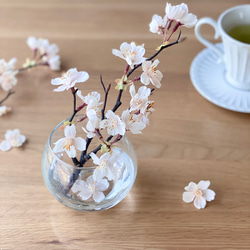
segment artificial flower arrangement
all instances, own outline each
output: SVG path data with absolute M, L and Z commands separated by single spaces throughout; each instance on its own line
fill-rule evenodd
M 17 80 L 16 76 L 17 74 L 26 70 L 40 66 L 48 66 L 52 70 L 56 71 L 60 70 L 60 57 L 58 54 L 59 50 L 57 44 L 50 44 L 48 40 L 41 38 L 29 37 L 27 40 L 27 44 L 33 52 L 33 59 L 27 59 L 22 68 L 15 68 L 15 65 L 18 59 L 12 58 L 8 63 L 3 59 L 0 60 L 0 86 L 4 92 L 8 92 L 7 93 L 4 98 L 0 100 L 0 117 L 6 114 L 11 111 L 11 108 L 4 105 L 2 105 L 13 93 L 14 95 L 13 87 L 17 84 Z M 5 134 L 5 139 L 0 144 L 0 149 L 3 151 L 7 151 L 11 149 L 11 147 L 20 147 L 25 141 L 25 136 L 20 134 L 19 128 L 12 130 L 8 130 Z
M 162 41 L 155 54 L 148 58 L 145 57 L 145 50 L 144 45 L 137 45 L 133 42 L 129 43 L 125 42 L 121 44 L 120 50 L 113 49 L 112 53 L 126 62 L 124 71 L 120 79 L 115 80 L 118 93 L 116 101 L 112 109 L 106 111 L 106 107 L 108 100 L 108 95 L 111 88 L 112 84 L 105 85 L 101 76 L 100 81 L 104 94 L 103 100 L 101 102 L 101 94 L 97 92 L 92 92 L 85 95 L 74 85 L 87 81 L 89 78 L 88 72 L 82 71 L 78 72 L 76 68 L 69 69 L 61 78 L 52 79 L 51 84 L 58 86 L 54 91 L 58 92 L 70 90 L 73 96 L 73 114 L 60 127 L 64 135 L 51 145 L 53 152 L 56 156 L 59 163 L 61 155 L 68 155 L 76 169 L 70 176 L 67 187 L 64 191 L 73 195 L 83 201 L 92 201 L 96 203 L 101 203 L 105 198 L 105 191 L 109 188 L 113 181 L 119 179 L 120 173 L 113 160 L 120 151 L 117 145 L 127 132 L 134 134 L 141 134 L 143 129 L 149 124 L 149 116 L 154 110 L 154 101 L 149 100 L 155 88 L 160 88 L 163 75 L 157 68 L 159 61 L 156 57 L 165 49 L 182 41 L 180 31 L 177 40 L 170 43 L 170 39 L 180 26 L 193 27 L 197 20 L 196 16 L 188 12 L 188 7 L 184 3 L 174 6 L 167 2 L 164 17 L 158 15 L 154 15 L 149 26 L 151 32 L 162 36 Z M 80 175 L 80 171 L 91 158 L 95 168 L 93 172 L 84 181 Z M 122 97 L 127 88 L 131 98 L 129 108 L 120 110 Z M 95 139 L 98 141 L 97 147 L 92 150 L 88 149 Z M 81 134 L 77 135 L 76 125 L 82 127 Z M 142 72 L 137 73 L 139 68 L 142 68 Z M 79 106 L 75 105 L 79 101 L 81 102 Z M 52 162 L 48 170 L 51 171 Z M 120 115 L 116 114 L 119 108 Z M 83 121 L 87 125 L 81 125 Z M 109 135 L 106 138 L 104 132 Z M 56 173 L 58 176 L 59 172 L 57 169 Z M 142 86 L 138 86 L 141 82 Z M 152 84 L 152 88 L 148 86 Z

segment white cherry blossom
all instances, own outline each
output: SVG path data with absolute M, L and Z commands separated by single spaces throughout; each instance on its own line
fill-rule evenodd
M 26 138 L 25 136 L 20 134 L 20 130 L 19 129 L 16 129 L 12 130 L 8 130 L 5 135 L 5 140 L 1 142 L 0 147 L 1 150 L 3 151 L 7 151 L 11 149 L 11 147 L 20 147 L 25 142 Z
M 194 15 L 190 13 L 188 13 L 188 7 L 187 5 L 183 3 L 179 5 L 173 6 L 169 3 L 166 4 L 166 10 L 165 8 L 167 18 L 170 20 L 174 20 L 185 26 L 189 28 L 193 27 L 196 23 L 197 21 L 197 17 Z
M 83 103 L 87 104 L 87 112 L 92 109 L 95 110 L 97 114 L 99 114 L 101 110 L 99 106 L 102 105 L 102 102 L 99 102 L 100 100 L 101 95 L 97 92 L 93 92 L 89 93 L 88 94 L 87 96 L 83 96 L 80 90 L 78 90 L 77 93 L 78 97 L 80 97 L 83 102 Z
M 194 201 L 194 206 L 199 209 L 201 209 L 205 208 L 206 204 L 206 201 L 210 201 L 214 200 L 215 196 L 215 192 L 212 190 L 207 188 L 210 186 L 210 181 L 201 181 L 197 184 L 193 182 L 190 182 L 189 185 L 184 188 L 187 191 L 183 193 L 183 201 L 187 203 Z
M 108 180 L 113 180 L 117 174 L 117 170 L 110 162 L 111 155 L 108 151 L 107 153 L 103 154 L 100 158 L 95 155 L 97 154 L 91 153 L 90 155 L 95 165 L 98 165 L 94 171 L 93 176 L 94 180 L 99 180 L 107 176 Z
M 93 109 L 89 109 L 91 110 L 87 111 L 88 123 L 87 121 L 86 130 L 85 128 L 81 128 L 87 133 L 87 137 L 89 138 L 93 138 L 96 135 L 95 132 L 96 129 L 99 129 L 101 120 L 97 115 L 95 110 Z
M 58 55 L 56 55 L 54 56 L 50 58 L 49 57 L 48 63 L 50 67 L 51 70 L 56 71 L 60 70 L 60 63 L 61 65 L 60 56 Z
M 126 60 L 127 64 L 133 69 L 135 65 L 142 63 L 147 58 L 143 57 L 145 53 L 144 45 L 138 46 L 133 42 L 131 42 L 131 45 L 125 42 L 121 44 L 120 49 L 120 50 L 113 49 L 112 52 L 114 55 Z
M 16 58 L 12 58 L 9 62 L 7 62 L 3 59 L 0 60 L 0 74 L 3 74 L 4 72 L 14 70 L 15 64 L 17 61 L 17 59 Z
M 83 71 L 78 72 L 76 68 L 71 68 L 73 69 L 69 69 L 61 78 L 56 78 L 51 80 L 51 84 L 54 85 L 62 85 L 55 89 L 53 90 L 57 92 L 58 92 L 70 89 L 70 88 L 74 87 L 76 83 L 80 82 L 84 82 L 88 80 L 89 76 L 87 72 Z
M 130 110 L 126 110 L 124 111 L 123 112 L 121 118 L 125 125 L 126 129 L 127 130 L 132 132 L 130 133 L 137 134 L 141 134 L 141 130 L 143 130 L 146 126 L 146 118 L 145 120 L 141 119 L 141 117 L 135 114 L 131 114 L 129 111 Z
M 0 116 L 7 114 L 10 110 L 11 112 L 11 108 L 9 107 L 4 106 L 0 106 Z
M 105 196 L 103 193 L 109 186 L 107 179 L 95 180 L 94 181 L 93 175 L 92 175 L 87 178 L 86 182 L 82 180 L 77 180 L 74 184 L 71 190 L 72 190 L 72 192 L 77 194 L 82 200 L 87 200 L 91 197 L 93 196 L 94 201 L 98 203 L 100 203 L 103 199 L 104 201 Z
M 34 50 L 38 49 L 39 45 L 38 41 L 35 37 L 31 36 L 30 37 L 29 36 L 27 40 L 27 44 L 30 48 L 30 49 Z
M 107 130 L 108 134 L 114 136 L 120 134 L 120 135 L 124 135 L 125 133 L 125 124 L 121 121 L 120 117 L 113 112 L 114 111 L 108 110 L 105 116 L 106 118 L 100 122 L 100 128 L 107 128 Z
M 158 63 L 159 65 L 159 61 L 157 58 L 154 62 L 148 61 L 143 62 L 142 65 L 143 72 L 141 75 L 140 79 L 143 84 L 147 85 L 151 82 L 155 87 L 159 88 L 161 87 L 161 83 L 160 82 L 163 76 L 163 75 L 157 68 Z
M 161 16 L 155 14 L 152 18 L 152 20 L 149 25 L 150 31 L 150 32 L 160 34 L 158 35 L 163 34 L 164 34 L 164 30 L 167 22 L 167 17 L 166 15 L 163 19 Z
M 139 88 L 137 94 L 136 92 L 134 84 L 133 83 L 130 87 L 130 94 L 132 98 L 131 97 L 130 106 L 130 112 L 133 111 L 139 111 L 139 109 L 141 113 L 144 113 L 147 107 L 148 98 L 151 92 L 150 88 L 143 86 Z
M 74 124 L 70 125 L 72 126 L 66 126 L 64 130 L 65 138 L 62 138 L 55 142 L 55 147 L 53 148 L 53 152 L 56 153 L 62 152 L 65 151 L 68 155 L 68 156 L 72 158 L 76 157 L 76 149 L 83 151 L 86 147 L 86 142 L 83 138 L 79 137 L 75 137 L 76 135 L 76 128 Z
M 18 72 L 19 71 L 8 71 L 4 72 L 1 76 L 0 74 L 0 85 L 4 91 L 8 91 L 12 89 L 14 85 L 15 86 L 17 84 L 17 80 L 15 76 Z

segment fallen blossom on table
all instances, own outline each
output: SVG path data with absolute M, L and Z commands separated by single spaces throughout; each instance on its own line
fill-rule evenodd
M 194 206 L 199 209 L 201 209 L 205 208 L 206 204 L 206 201 L 210 201 L 214 200 L 216 194 L 215 193 L 213 190 L 207 188 L 210 186 L 210 181 L 204 181 L 202 180 L 197 184 L 193 182 L 190 182 L 189 185 L 184 188 L 187 191 L 183 193 L 183 201 L 187 203 L 193 202 L 194 200 Z
M 87 178 L 86 182 L 82 180 L 77 180 L 74 184 L 71 190 L 72 190 L 73 193 L 77 193 L 78 196 L 83 200 L 88 200 L 92 195 L 93 197 L 94 201 L 99 203 L 100 202 L 103 200 L 104 200 L 105 196 L 103 193 L 109 186 L 107 179 L 103 179 L 95 181 L 93 177 L 93 175 L 92 175 Z
M 0 147 L 1 150 L 4 151 L 8 151 L 13 147 L 20 147 L 25 142 L 26 138 L 25 136 L 20 134 L 20 130 L 19 129 L 15 129 L 13 130 L 8 130 L 5 135 L 5 140 L 1 142 Z

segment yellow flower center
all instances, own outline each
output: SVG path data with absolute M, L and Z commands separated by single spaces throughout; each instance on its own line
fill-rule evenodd
M 107 161 L 103 160 L 99 166 L 96 168 L 100 170 L 102 169 L 105 169 L 107 164 Z
M 88 189 L 93 193 L 95 190 L 95 182 L 91 183 L 93 184 L 88 184 Z
M 202 191 L 199 189 L 198 189 L 194 191 L 194 194 L 199 197 L 203 196 L 202 195 Z
M 118 121 L 115 119 L 111 119 L 110 122 L 111 127 L 113 128 L 117 127 L 117 125 Z
M 65 139 L 65 143 L 63 147 L 63 148 L 69 151 L 71 146 L 73 146 L 74 142 L 73 144 L 73 139 L 71 138 L 67 138 Z
M 156 74 L 157 68 L 158 67 L 154 66 L 150 68 L 152 69 L 151 70 L 153 74 Z

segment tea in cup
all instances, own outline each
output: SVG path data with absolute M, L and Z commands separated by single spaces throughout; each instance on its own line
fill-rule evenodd
M 228 83 L 233 86 L 239 89 L 246 90 L 250 90 L 250 4 L 244 5 L 236 6 L 227 10 L 221 14 L 217 22 L 209 17 L 205 17 L 200 19 L 197 23 L 195 29 L 195 35 L 199 41 L 217 54 L 221 60 L 225 65 L 226 72 L 225 73 L 225 77 Z M 217 39 L 221 36 L 223 45 L 224 51 L 223 51 L 205 38 L 202 36 L 200 29 L 203 24 L 208 24 L 212 26 L 215 30 L 215 38 Z

